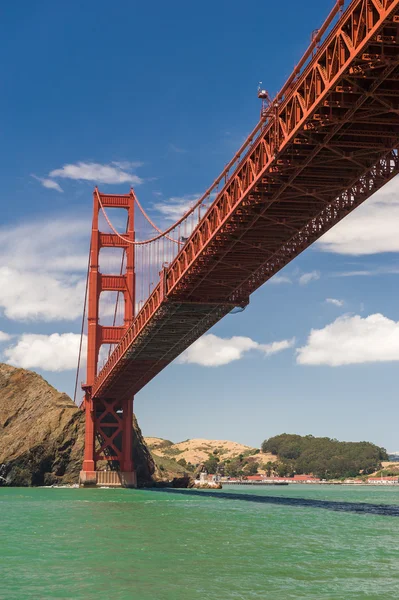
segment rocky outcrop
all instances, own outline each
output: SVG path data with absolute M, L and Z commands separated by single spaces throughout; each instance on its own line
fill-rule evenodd
M 176 488 L 190 488 L 194 487 L 194 481 L 192 477 L 188 475 L 186 475 L 182 477 L 175 477 L 171 482 L 171 487 Z
M 28 486 L 77 483 L 83 459 L 84 433 L 84 414 L 67 395 L 59 392 L 36 373 L 0 363 L 0 484 L 16 486 Z M 133 424 L 134 434 L 133 458 L 137 472 L 139 486 L 151 484 L 155 468 L 154 463 L 146 446 L 135 417 Z
M 133 416 L 133 458 L 137 474 L 138 486 L 149 486 L 153 484 L 155 476 L 155 465 L 150 452 L 145 443 L 142 433 L 135 416 Z

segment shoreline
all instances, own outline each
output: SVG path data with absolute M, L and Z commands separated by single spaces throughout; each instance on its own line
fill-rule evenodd
M 293 485 L 318 485 L 322 486 L 329 485 L 338 485 L 364 487 L 399 487 L 399 482 L 380 482 L 382 483 L 374 482 L 349 482 L 331 481 L 319 482 L 309 481 L 311 482 L 304 481 L 296 482 L 298 481 L 275 482 L 263 482 L 255 481 L 257 482 L 247 481 L 221 481 L 222 485 L 236 485 L 259 486 L 270 486 Z

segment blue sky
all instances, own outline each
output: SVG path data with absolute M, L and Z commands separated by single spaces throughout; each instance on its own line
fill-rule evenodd
M 83 3 L 16 2 L 3 9 L 0 23 L 3 55 L 0 103 L 2 149 L 2 223 L 0 230 L 0 346 L 3 360 L 38 371 L 52 384 L 72 395 L 90 224 L 93 186 L 97 183 L 104 192 L 127 192 L 132 183 L 141 201 L 161 226 L 165 225 L 165 208 L 180 208 L 210 185 L 257 122 L 260 108 L 256 93 L 260 79 L 272 95 L 280 88 L 309 43 L 311 31 L 319 26 L 334 4 L 332 0 L 287 1 L 284 5 L 254 0 L 249 10 L 236 0 L 192 4 L 178 0 L 171 3 L 106 2 L 89 0 Z M 226 317 L 203 342 L 153 380 L 135 399 L 135 408 L 144 434 L 179 440 L 194 437 L 230 439 L 258 446 L 264 438 L 285 431 L 351 440 L 369 439 L 393 451 L 399 450 L 398 433 L 397 370 L 399 357 L 398 258 L 399 181 L 395 181 L 253 295 L 250 305 L 243 313 Z M 215 366 L 215 343 L 218 352 L 236 359 Z M 285 350 L 270 352 L 270 343 L 289 341 Z

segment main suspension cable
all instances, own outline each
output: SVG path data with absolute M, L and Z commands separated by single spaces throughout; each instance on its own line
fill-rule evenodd
M 134 245 L 145 245 L 164 237 L 179 225 L 199 207 L 207 198 L 210 199 L 211 194 L 215 189 L 217 193 L 221 182 L 223 184 L 222 189 L 226 186 L 230 175 L 230 172 L 233 167 L 238 168 L 237 164 L 252 147 L 255 140 L 265 125 L 267 117 L 273 118 L 273 115 L 268 114 L 263 116 L 237 152 L 226 166 L 222 172 L 206 191 L 188 211 L 176 222 L 163 232 L 157 227 L 145 213 L 133 192 L 136 203 L 145 217 L 158 233 L 159 235 L 153 238 L 141 241 L 135 241 L 126 239 L 116 231 L 106 214 L 97 187 L 96 190 L 101 209 L 108 224 L 116 235 L 126 243 Z M 287 92 L 294 83 L 305 67 L 309 58 L 328 30 L 331 24 L 337 16 L 342 14 L 345 4 L 345 0 L 336 0 L 335 5 L 330 14 L 317 33 L 287 82 L 279 92 L 271 103 L 272 106 L 277 107 L 283 101 Z M 167 238 L 175 243 L 181 244 L 180 240 L 176 240 L 172 238 Z
M 132 193 L 136 204 L 144 217 L 151 226 L 160 234 L 165 238 L 175 243 L 184 245 L 184 243 L 169 236 L 164 232 L 160 229 L 157 226 L 151 219 L 143 208 L 133 190 L 131 190 Z M 158 238 L 154 238 L 154 240 L 156 239 Z
M 207 196 L 207 193 L 202 196 L 181 218 L 164 231 L 162 231 L 155 237 L 143 241 L 130 240 L 121 235 L 114 227 L 107 214 L 104 208 L 98 188 L 95 191 L 102 212 L 107 223 L 116 236 L 126 243 L 139 246 L 141 245 L 145 245 L 165 237 L 175 243 L 179 244 L 183 243 L 167 236 L 167 235 L 183 222 L 204 200 Z M 154 228 L 158 231 L 160 231 L 150 219 L 147 215 L 144 215 Z M 137 203 L 143 214 L 144 214 L 144 210 L 139 205 L 136 198 Z

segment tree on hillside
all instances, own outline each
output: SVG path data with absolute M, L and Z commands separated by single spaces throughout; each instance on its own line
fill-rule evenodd
M 295 469 L 293 469 L 292 465 L 288 462 L 284 461 L 280 461 L 282 462 L 277 462 L 275 465 L 275 470 L 278 476 L 283 477 L 288 477 L 294 474 Z
M 193 465 L 189 462 L 187 462 L 183 457 L 176 462 L 180 465 L 185 468 L 189 471 L 193 471 L 194 469 L 194 465 Z
M 270 461 L 269 461 L 263 465 L 263 469 L 265 470 L 267 476 L 270 477 L 272 474 L 274 470 L 274 463 Z
M 258 472 L 259 467 L 259 463 L 258 462 L 250 461 L 245 466 L 243 470 L 243 473 L 246 475 L 256 475 Z
M 230 477 L 237 477 L 242 475 L 243 473 L 243 467 L 242 463 L 239 458 L 234 458 L 236 459 L 231 459 L 228 463 L 226 460 L 225 467 L 225 474 Z
M 204 462 L 203 466 L 206 471 L 210 474 L 214 474 L 217 472 L 220 460 L 217 456 L 213 455 L 210 455 L 207 461 Z

